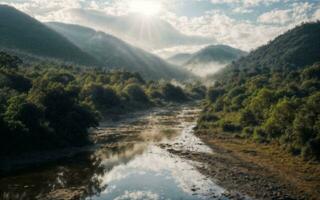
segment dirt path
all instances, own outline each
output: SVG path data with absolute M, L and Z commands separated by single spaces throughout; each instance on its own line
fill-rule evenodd
M 214 154 L 172 151 L 172 153 L 177 154 L 185 158 L 200 162 L 199 170 L 212 179 L 218 184 L 228 190 L 230 199 L 243 199 L 247 197 L 254 199 L 316 199 L 320 199 L 320 168 L 318 163 L 307 163 L 298 158 L 293 157 L 275 146 L 259 145 L 237 138 L 226 137 L 226 136 L 213 137 L 207 134 L 199 133 L 197 135 L 209 146 L 214 150 Z

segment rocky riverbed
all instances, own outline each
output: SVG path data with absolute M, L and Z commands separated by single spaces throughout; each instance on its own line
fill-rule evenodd
M 124 117 L 116 121 L 107 121 L 101 124 L 99 128 L 93 132 L 91 137 L 95 145 L 72 151 L 62 151 L 67 156 L 62 156 L 49 162 L 39 162 L 34 166 L 30 165 L 25 168 L 21 167 L 17 170 L 0 176 L 0 199 L 45 199 L 49 200 L 62 199 L 70 200 L 79 199 L 92 199 L 96 200 L 113 199 L 185 199 L 189 200 L 208 199 L 226 200 L 231 199 L 312 199 L 308 192 L 299 190 L 294 184 L 281 178 L 278 174 L 267 168 L 238 156 L 235 151 L 226 148 L 207 134 L 194 134 L 194 128 L 200 110 L 196 106 L 190 105 L 176 106 L 165 109 L 155 109 L 149 112 L 139 113 Z M 257 152 L 249 149 L 245 154 L 255 156 Z

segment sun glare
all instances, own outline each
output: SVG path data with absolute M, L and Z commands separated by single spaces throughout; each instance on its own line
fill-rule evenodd
M 142 14 L 148 16 L 153 16 L 159 14 L 159 13 L 162 9 L 162 6 L 160 2 L 153 1 L 149 0 L 134 0 L 130 3 L 129 8 L 130 6 L 130 11 L 136 13 Z

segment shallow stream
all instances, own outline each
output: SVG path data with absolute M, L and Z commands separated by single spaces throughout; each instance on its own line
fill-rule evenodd
M 66 199 L 76 197 L 80 199 L 109 200 L 109 199 L 124 200 L 131 199 L 135 200 L 149 199 L 153 200 L 169 199 L 173 200 L 220 199 L 226 199 L 223 195 L 224 189 L 200 173 L 196 167 L 202 164 L 180 157 L 172 152 L 177 151 L 182 152 L 215 153 L 192 133 L 199 111 L 195 106 L 180 106 L 163 109 L 157 109 L 144 113 L 140 113 L 122 118 L 115 122 L 109 122 L 101 123 L 100 127 L 94 133 L 94 138 L 98 144 L 94 147 L 66 158 L 17 173 L 0 178 L 0 199 Z

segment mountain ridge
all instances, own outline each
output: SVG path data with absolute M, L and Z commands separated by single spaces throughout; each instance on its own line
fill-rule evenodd
M 195 44 L 197 45 L 215 42 L 213 38 L 204 37 L 195 35 L 187 35 L 182 33 L 169 23 L 156 17 L 152 16 L 152 20 L 143 16 L 135 14 L 131 14 L 120 16 L 111 16 L 101 12 L 88 9 L 70 9 L 67 11 L 74 16 L 76 21 L 71 22 L 84 26 L 99 30 L 109 34 L 116 35 L 123 40 L 138 47 L 149 50 L 154 49 L 158 49 L 171 47 L 179 45 Z
M 42 57 L 57 59 L 78 64 L 91 65 L 99 65 L 101 64 L 92 57 L 84 52 L 65 38 L 59 34 L 28 15 L 10 6 L 4 5 L 0 5 L 0 34 L 1 32 L 0 48 L 4 50 L 14 50 L 22 53 L 31 54 Z
M 247 53 L 239 49 L 234 48 L 230 46 L 224 45 L 209 45 L 192 54 L 177 54 L 167 59 L 169 62 L 174 63 L 180 64 L 184 68 L 194 73 L 203 77 L 214 74 L 215 73 L 229 64 L 234 61 L 244 56 L 248 54 Z
M 264 70 L 272 70 L 295 69 L 311 65 L 320 60 L 320 21 L 314 22 L 304 23 L 284 33 L 268 43 L 268 44 L 262 46 L 253 51 L 247 56 L 240 59 L 229 66 L 217 74 L 216 78 L 220 77 L 221 80 L 227 76 L 232 76 L 232 74 L 241 72 L 254 74 Z
M 86 27 L 79 25 L 56 22 L 48 22 L 46 25 L 63 35 L 76 45 L 87 53 L 93 56 L 99 61 L 104 63 L 111 68 L 124 69 L 133 72 L 139 72 L 145 77 L 153 78 L 157 79 L 164 78 L 172 79 L 171 78 L 183 79 L 189 76 L 186 72 L 166 62 L 160 58 L 139 48 L 133 46 L 112 35 Z

